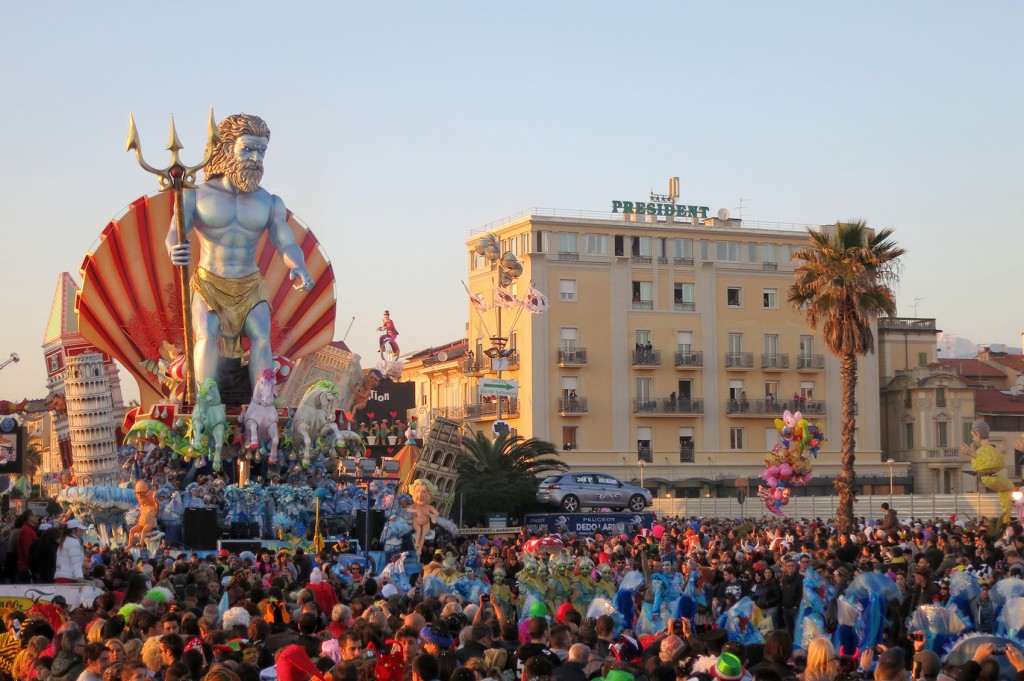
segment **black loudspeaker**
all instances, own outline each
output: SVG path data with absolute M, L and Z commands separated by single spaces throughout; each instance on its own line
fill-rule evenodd
M 370 520 L 369 535 L 367 538 L 367 522 L 365 510 L 357 510 L 356 515 L 356 521 L 351 534 L 360 542 L 360 546 L 367 550 L 372 540 L 379 539 L 383 531 L 385 523 L 385 514 L 383 510 L 370 510 Z
M 231 539 L 246 539 L 259 538 L 260 534 L 259 523 L 239 523 L 235 522 L 230 525 L 229 535 Z
M 185 509 L 183 517 L 183 542 L 186 547 L 199 550 L 215 550 L 220 536 L 220 531 L 217 520 L 217 512 L 212 509 Z

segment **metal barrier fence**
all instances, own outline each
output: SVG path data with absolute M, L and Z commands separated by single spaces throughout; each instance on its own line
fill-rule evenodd
M 955 513 L 958 519 L 997 516 L 1001 511 L 997 494 L 980 493 L 925 495 L 866 495 L 858 497 L 854 505 L 854 515 L 876 520 L 881 517 L 880 505 L 886 501 L 895 509 L 901 520 L 914 517 L 925 518 L 946 518 Z M 759 518 L 772 516 L 754 490 L 754 495 L 747 498 L 742 505 L 733 497 L 655 499 L 653 509 L 659 516 L 750 518 Z M 782 509 L 787 516 L 795 518 L 830 518 L 835 516 L 835 510 L 838 504 L 838 495 L 826 496 L 793 496 Z

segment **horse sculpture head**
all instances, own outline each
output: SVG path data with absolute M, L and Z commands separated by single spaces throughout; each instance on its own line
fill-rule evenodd
M 274 371 L 270 369 L 266 369 L 260 375 L 254 389 L 251 402 L 263 406 L 271 406 L 274 402 L 274 389 L 276 385 L 276 377 Z

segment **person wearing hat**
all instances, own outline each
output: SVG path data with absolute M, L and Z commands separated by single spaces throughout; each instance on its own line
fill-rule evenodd
M 719 657 L 715 665 L 712 670 L 712 675 L 721 681 L 740 681 L 743 677 L 745 673 L 742 662 L 739 657 L 732 653 L 723 652 Z
M 54 573 L 54 582 L 59 583 L 68 583 L 84 579 L 83 565 L 84 555 L 82 540 L 86 530 L 85 526 L 79 519 L 72 519 L 65 525 L 60 543 L 57 550 L 56 563 L 56 569 Z
M 935 594 L 935 585 L 931 578 L 932 574 L 930 569 L 926 566 L 920 564 L 914 571 L 913 584 L 909 587 L 907 595 L 904 601 L 904 616 L 908 617 L 912 615 L 920 605 L 928 605 L 932 604 Z

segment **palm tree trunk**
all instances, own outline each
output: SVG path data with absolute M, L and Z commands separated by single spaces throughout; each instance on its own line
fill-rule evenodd
M 841 380 L 842 388 L 841 461 L 842 469 L 835 481 L 835 487 L 839 497 L 837 516 L 840 531 L 849 532 L 854 526 L 853 506 L 855 499 L 856 488 L 855 461 L 855 393 L 857 377 L 857 359 L 855 353 L 849 352 L 841 355 Z

